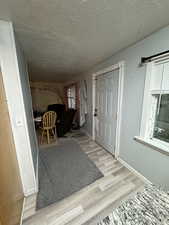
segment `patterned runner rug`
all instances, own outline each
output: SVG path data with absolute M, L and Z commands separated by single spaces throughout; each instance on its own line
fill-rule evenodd
M 96 225 L 169 225 L 169 193 L 167 193 L 161 190 L 155 186 L 153 185 L 149 185 L 145 187 L 143 192 L 139 192 L 133 197 L 127 200 L 123 203 L 108 216 Z

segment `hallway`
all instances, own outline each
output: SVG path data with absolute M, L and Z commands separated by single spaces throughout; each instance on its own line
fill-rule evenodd
M 110 1 L 66 0 L 47 1 L 7 0 L 0 3 L 0 86 L 0 102 L 2 106 L 1 126 L 0 181 L 0 225 L 114 225 L 129 224 L 140 225 L 169 224 L 169 175 L 168 171 L 169 159 L 169 21 L 169 0 L 152 0 L 148 1 L 130 0 L 121 1 L 115 0 Z

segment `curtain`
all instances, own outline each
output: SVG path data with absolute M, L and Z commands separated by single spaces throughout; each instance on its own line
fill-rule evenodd
M 80 124 L 81 128 L 85 123 L 86 121 L 87 107 L 87 87 L 86 80 L 81 80 L 83 81 L 80 81 L 79 89 L 80 103 Z

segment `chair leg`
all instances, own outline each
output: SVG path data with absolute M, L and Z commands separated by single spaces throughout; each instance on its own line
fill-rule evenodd
M 43 129 L 42 132 L 41 139 L 40 143 L 42 144 L 43 143 L 44 131 Z
M 58 136 L 57 135 L 57 130 L 55 125 L 54 129 L 56 140 Z
M 54 139 L 56 139 L 55 133 L 52 127 L 51 131 Z
M 50 144 L 50 138 L 49 133 L 49 129 L 47 129 L 47 143 Z

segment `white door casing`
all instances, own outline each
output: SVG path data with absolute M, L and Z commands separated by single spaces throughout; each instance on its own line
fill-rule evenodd
M 93 133 L 92 135 L 94 140 L 96 141 L 111 153 L 117 158 L 119 154 L 120 130 L 121 119 L 122 97 L 123 93 L 124 65 L 124 61 L 119 63 L 93 74 Z

